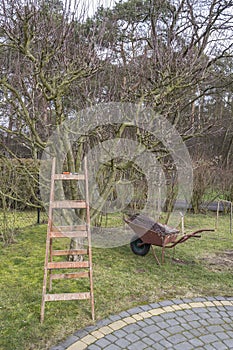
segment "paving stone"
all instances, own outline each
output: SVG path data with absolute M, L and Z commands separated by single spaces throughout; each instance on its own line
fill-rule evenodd
M 153 304 L 149 304 L 150 308 L 151 309 L 155 309 L 160 307 L 160 304 L 158 303 L 151 303 Z
M 174 313 L 173 312 L 170 312 L 162 314 L 163 319 L 168 320 L 166 319 L 174 318 Z
M 105 336 L 105 339 L 109 341 L 110 343 L 114 343 L 118 338 L 114 335 L 113 334 L 109 334 Z
M 191 311 L 199 315 L 201 313 L 202 313 L 206 312 L 206 308 L 202 307 L 198 308 L 191 309 L 193 310 Z
M 146 348 L 147 346 L 145 343 L 140 340 L 141 341 L 138 341 L 133 344 L 129 346 L 127 350 L 142 350 Z
M 144 305 L 140 307 L 143 311 L 147 311 L 152 309 L 151 308 L 150 305 Z
M 150 318 L 148 318 L 144 320 L 147 325 L 153 325 L 154 323 L 154 321 Z
M 224 330 L 222 326 L 220 325 L 212 325 L 207 327 L 206 326 L 206 330 L 210 333 L 214 333 L 216 334 L 218 332 L 222 332 Z
M 232 329 L 232 325 L 230 324 L 225 324 L 227 323 L 223 324 L 222 323 L 222 327 L 227 331 L 230 331 Z
M 203 346 L 204 344 L 202 340 L 201 342 L 201 340 L 197 338 L 192 338 L 194 339 L 190 339 L 189 341 L 195 348 L 199 346 Z
M 140 307 L 136 307 L 131 309 L 130 309 L 127 311 L 129 315 L 137 314 L 138 313 L 142 312 L 142 309 Z
M 178 325 L 176 326 L 171 327 L 168 329 L 166 330 L 171 334 L 175 334 L 179 333 L 183 331 L 183 327 L 182 327 Z
M 158 342 L 163 339 L 163 336 L 159 333 L 154 333 L 149 335 L 148 335 L 150 339 L 151 339 L 155 342 Z
M 175 326 L 180 323 L 178 322 L 177 322 L 176 318 L 172 318 L 174 319 L 168 319 L 166 322 L 171 326 Z
M 182 342 L 180 343 L 175 345 L 175 350 L 189 350 L 193 349 L 193 347 L 190 343 L 186 342 Z
M 227 332 L 227 333 L 230 338 L 233 338 L 232 324 L 231 322 L 231 330 Z
M 152 316 L 151 319 L 156 323 L 154 324 L 159 324 L 164 321 L 162 317 L 159 315 L 154 315 L 156 316 Z
M 226 298 L 221 296 L 217 296 L 216 299 L 217 300 L 218 300 L 222 301 L 226 299 Z
M 189 303 L 193 302 L 193 299 L 184 298 L 183 301 L 183 303 L 189 304 Z
M 105 338 L 103 338 L 98 340 L 95 342 L 95 346 L 96 345 L 104 349 L 109 345 L 111 344 L 110 341 Z
M 138 324 L 130 324 L 121 329 L 128 334 L 129 333 L 134 333 L 136 331 L 141 329 L 140 324 L 139 326 L 139 322 Z M 143 330 L 145 328 L 144 326 Z
M 199 316 L 193 313 L 192 313 L 189 315 L 184 316 L 184 319 L 188 322 L 199 320 Z
M 181 334 L 176 334 L 174 335 L 173 335 L 167 338 L 168 342 L 169 342 L 175 345 L 181 342 L 187 341 L 186 340 L 186 338 Z
M 120 313 L 119 316 L 121 318 L 129 317 L 131 315 L 126 311 L 124 311 Z
M 211 324 L 222 324 L 226 322 L 220 318 L 214 317 L 216 318 L 211 318 Z
M 109 319 L 114 322 L 115 321 L 117 321 L 121 319 L 122 317 L 119 315 L 112 315 L 108 317 L 110 318 Z
M 208 301 L 213 301 L 217 300 L 216 297 L 208 297 Z
M 126 336 L 127 334 L 124 330 L 120 329 L 121 330 L 114 331 L 112 334 L 118 338 L 122 338 Z
M 219 318 L 218 310 L 216 308 L 210 312 L 211 317 L 214 318 Z
M 145 337 L 145 333 L 141 330 L 139 330 L 134 333 L 134 334 L 138 336 L 140 338 L 138 339 L 143 339 Z
M 160 345 L 164 346 L 165 349 L 170 349 L 170 348 L 174 349 L 174 345 L 171 343 L 166 339 L 162 339 L 159 343 Z
M 196 329 L 192 329 L 191 328 L 190 333 L 194 335 L 192 336 L 199 337 L 202 335 L 203 329 L 200 330 Z
M 228 324 L 232 325 L 232 318 L 226 317 L 224 319 L 223 317 L 221 324 L 222 326 L 227 323 Z M 232 330 L 233 328 L 233 327 L 231 328 Z
M 206 311 L 207 312 L 203 312 L 201 315 L 201 319 L 204 320 L 205 319 L 206 320 L 210 319 L 210 314 Z
M 199 320 L 197 321 L 188 322 L 190 323 L 188 324 L 192 327 L 190 328 L 197 329 L 202 328 L 201 324 L 200 324 Z
M 78 338 L 81 338 L 87 335 L 88 333 L 88 331 L 86 330 L 79 330 L 75 332 L 74 335 L 75 336 Z
M 121 350 L 122 348 L 114 344 L 111 344 L 105 348 L 102 349 L 104 350 Z
M 93 344 L 89 346 L 88 345 L 87 350 L 101 350 L 102 348 L 94 344 Z
M 173 304 L 174 304 L 178 305 L 183 303 L 183 300 L 181 299 L 175 299 L 174 301 L 173 299 Z
M 204 346 L 203 345 L 203 349 L 208 350 L 213 350 L 213 348 L 212 344 L 208 344 Z
M 109 319 L 103 319 L 105 320 L 100 320 L 97 322 L 97 326 L 98 328 L 109 325 L 112 321 Z
M 91 325 L 89 326 L 88 326 L 84 329 L 89 333 L 92 331 L 96 330 L 96 326 L 95 325 Z
M 159 331 L 159 327 L 155 325 L 149 325 L 151 326 L 144 327 L 143 332 L 150 335 L 150 334 L 157 333 Z
M 73 336 L 68 337 L 65 342 L 62 343 L 62 345 L 65 349 L 69 347 L 71 344 L 75 343 L 78 339 L 77 337 L 72 335 Z
M 145 349 L 148 350 L 154 349 L 157 350 L 164 350 L 168 349 L 166 348 L 162 345 L 158 343 L 154 344 L 147 348 Z
M 214 349 L 221 350 L 226 350 L 227 349 L 226 345 L 222 342 L 218 342 L 220 341 L 216 342 L 215 342 L 210 345 L 212 345 Z
M 223 331 L 224 332 L 216 332 L 215 334 L 220 340 L 229 339 L 229 337 L 228 333 L 227 333 Z
M 53 347 L 49 349 L 51 350 L 64 350 L 65 348 L 65 347 L 61 345 L 56 345 L 58 346 L 53 346 Z
M 167 331 L 163 329 L 164 330 L 160 330 L 159 333 L 160 334 L 165 338 L 166 338 L 171 334 L 167 333 L 169 332 Z
M 119 339 L 115 342 L 115 344 L 123 349 L 127 349 L 128 345 L 130 345 L 130 343 L 127 339 L 123 338 Z
M 207 301 L 207 298 L 203 297 L 197 297 L 192 300 L 195 302 L 200 302 Z
M 233 339 L 226 339 L 228 340 L 224 340 L 223 343 L 227 345 L 229 349 L 233 349 Z
M 205 327 L 201 327 L 200 329 L 199 327 L 199 333 L 200 331 L 201 335 L 205 335 L 209 334 L 209 333 Z
M 189 339 L 193 339 L 193 334 L 188 331 L 183 331 L 183 333 L 181 334 L 183 334 L 185 338 L 189 340 Z
M 182 317 L 187 315 L 187 313 L 183 310 L 178 310 L 177 312 L 176 310 L 176 314 L 178 317 Z
M 204 335 L 199 338 L 202 342 L 203 340 L 203 343 L 209 344 L 214 342 L 217 341 L 218 341 L 218 339 L 215 335 L 211 334 L 206 334 L 208 335 Z
M 169 323 L 168 323 L 164 321 L 160 322 L 155 324 L 161 329 L 168 329 L 170 327 Z
M 163 307 L 167 306 L 171 306 L 173 303 L 174 302 L 170 300 L 167 300 L 159 302 L 159 305 Z
M 152 338 L 145 337 L 144 339 L 143 337 L 143 342 L 146 344 L 151 346 L 155 344 L 154 340 L 150 339 Z
M 184 323 L 183 325 L 182 323 L 182 327 L 186 330 L 191 330 L 192 328 L 188 323 Z
M 129 342 L 133 343 L 139 340 L 140 340 L 139 336 L 133 333 L 129 334 L 127 334 L 126 338 Z
M 189 309 L 185 309 L 184 311 L 186 315 L 191 315 L 189 314 L 193 315 L 195 313 L 194 310 L 196 309 L 190 308 Z

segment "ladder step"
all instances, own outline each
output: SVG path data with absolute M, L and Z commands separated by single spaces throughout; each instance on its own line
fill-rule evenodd
M 84 224 L 82 225 L 66 226 L 54 226 L 52 227 L 52 231 L 58 231 L 62 232 L 69 231 L 86 231 L 87 227 L 88 226 Z
M 85 178 L 84 174 L 54 174 L 54 180 L 85 180 Z
M 45 301 L 57 301 L 62 300 L 60 301 L 69 300 L 75 300 L 82 299 L 82 300 L 86 299 L 90 299 L 90 292 L 85 292 L 87 293 L 70 293 L 52 294 L 45 294 Z
M 88 261 L 83 261 L 81 262 L 49 262 L 48 265 L 48 269 L 60 269 L 65 268 L 63 269 L 70 268 L 88 268 L 90 266 Z
M 86 238 L 88 235 L 87 231 L 79 231 L 63 232 L 59 232 L 51 231 L 50 234 L 50 238 Z
M 81 200 L 65 200 L 61 201 L 55 201 L 50 204 L 52 208 L 86 208 L 87 206 L 85 201 Z
M 89 272 L 87 271 L 81 271 L 83 272 L 71 273 L 55 274 L 51 274 L 50 278 L 53 280 L 56 279 L 70 279 L 75 278 L 73 279 L 82 278 L 88 278 L 89 276 Z
M 86 249 L 75 249 L 70 250 L 56 250 L 52 251 L 52 254 L 50 254 L 54 256 L 58 256 L 75 255 L 84 255 L 88 254 L 88 250 Z

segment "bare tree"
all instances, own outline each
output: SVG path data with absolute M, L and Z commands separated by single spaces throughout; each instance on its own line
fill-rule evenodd
M 0 63 L 1 67 L 0 76 L 0 140 L 1 144 L 0 151 L 2 157 L 19 159 L 24 157 L 39 159 L 49 137 L 57 126 L 58 126 L 72 113 L 73 109 L 80 109 L 89 102 L 87 97 L 76 92 L 84 80 L 94 76 L 103 65 L 95 50 L 95 33 L 86 34 L 83 22 L 86 17 L 86 6 L 80 6 L 80 1 L 66 1 L 64 5 L 61 1 L 46 1 L 2 0 L 0 6 Z M 75 171 L 75 160 L 73 154 L 69 153 L 67 160 L 70 171 Z M 32 188 L 38 187 L 38 176 L 31 176 Z M 18 201 L 23 199 L 15 195 L 14 200 Z M 9 199 L 10 192 L 3 194 Z M 37 204 L 40 205 L 40 200 L 37 196 Z M 25 173 L 29 172 L 25 165 Z M 29 200 L 26 205 L 31 205 Z M 25 162 L 21 162 L 22 167 Z

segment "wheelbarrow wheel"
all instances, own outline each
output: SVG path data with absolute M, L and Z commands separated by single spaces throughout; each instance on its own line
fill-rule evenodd
M 134 236 L 131 241 L 130 244 L 131 250 L 132 250 L 134 254 L 142 256 L 144 256 L 149 252 L 151 244 L 143 243 L 142 239 L 137 236 Z

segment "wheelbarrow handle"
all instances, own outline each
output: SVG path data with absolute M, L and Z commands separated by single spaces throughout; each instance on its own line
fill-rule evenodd
M 170 245 L 165 246 L 165 248 L 172 248 L 176 246 L 177 244 L 182 243 L 188 240 L 188 239 L 193 237 L 194 238 L 200 238 L 201 236 L 196 234 L 207 231 L 212 232 L 216 230 L 212 229 L 202 229 L 200 230 L 199 230 L 189 234 L 187 234 L 183 236 L 177 241 Z

